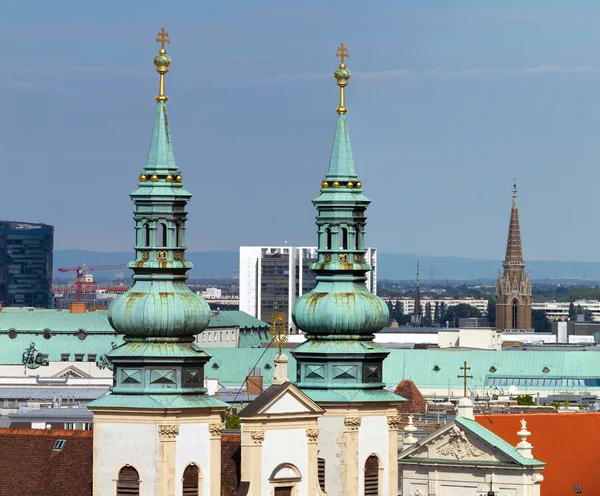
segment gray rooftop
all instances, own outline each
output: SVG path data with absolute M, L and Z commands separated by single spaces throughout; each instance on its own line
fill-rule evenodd
M 77 400 L 92 400 L 100 397 L 108 392 L 108 387 L 47 387 L 31 386 L 29 387 L 0 387 L 0 399 L 44 400 L 52 400 L 60 396 L 62 399 L 71 398 Z

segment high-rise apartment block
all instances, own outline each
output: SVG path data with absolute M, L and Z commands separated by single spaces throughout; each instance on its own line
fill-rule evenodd
M 271 247 L 249 246 L 241 246 L 240 251 L 240 271 L 239 275 L 240 297 L 240 310 L 269 323 L 274 312 L 284 312 L 287 316 L 287 320 L 291 328 L 296 330 L 291 318 L 291 311 L 294 301 L 300 296 L 312 290 L 316 284 L 315 276 L 310 266 L 318 260 L 317 247 L 303 247 L 283 246 Z M 377 253 L 375 248 L 366 248 L 365 261 L 372 269 L 367 273 L 366 287 L 372 292 L 376 294 L 377 286 Z
M 5 306 L 31 307 L 46 308 L 50 306 L 50 292 L 52 276 L 53 244 L 54 227 L 49 225 L 10 221 L 0 221 L 0 302 Z

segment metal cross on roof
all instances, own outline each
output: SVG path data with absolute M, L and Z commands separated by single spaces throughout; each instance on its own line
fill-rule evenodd
M 349 57 L 348 51 L 346 47 L 345 48 L 344 43 L 341 43 L 340 47 L 338 48 L 338 52 L 336 53 L 336 57 L 340 57 L 341 61 L 341 64 L 344 64 L 344 59 Z
M 168 32 L 166 32 L 164 28 L 161 28 L 161 30 L 158 34 L 159 38 L 156 38 L 156 42 L 161 43 L 161 49 L 164 49 L 164 44 L 166 43 L 170 43 L 170 41 L 168 38 Z
M 469 378 L 473 378 L 473 376 L 471 375 L 467 375 L 467 371 L 472 369 L 471 368 L 467 366 L 467 362 L 465 360 L 464 364 L 465 365 L 459 368 L 463 371 L 463 375 L 459 375 L 457 376 L 458 378 L 462 378 L 464 382 L 464 397 L 467 397 L 467 379 Z

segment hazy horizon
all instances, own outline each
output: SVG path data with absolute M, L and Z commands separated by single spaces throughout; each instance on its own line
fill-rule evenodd
M 194 195 L 188 207 L 187 243 L 190 251 L 236 251 L 240 245 L 316 244 L 315 210 L 311 202 L 327 169 L 336 120 L 335 51 L 341 41 L 349 48 L 352 77 L 347 91 L 348 121 L 356 169 L 372 202 L 367 212 L 367 244 L 386 252 L 502 261 L 509 221 L 513 177 L 517 177 L 524 256 L 526 260 L 600 261 L 596 185 L 600 180 L 600 151 L 595 143 L 600 132 L 600 31 L 600 3 L 586 0 L 575 3 L 552 1 L 419 1 L 344 2 L 344 8 L 315 1 L 275 2 L 180 3 L 168 6 L 159 1 L 84 3 L 66 0 L 52 3 L 13 2 L 4 6 L 0 34 L 8 47 L 0 77 L 6 116 L 0 123 L 0 135 L 7 180 L 0 204 L 3 218 L 54 224 L 56 248 L 125 252 L 133 246 L 132 204 L 129 198 L 146 159 L 154 115 L 158 77 L 151 62 L 159 47 L 154 41 L 157 31 L 164 26 L 173 42 L 166 48 L 173 60 L 166 85 L 175 156 L 187 189 Z

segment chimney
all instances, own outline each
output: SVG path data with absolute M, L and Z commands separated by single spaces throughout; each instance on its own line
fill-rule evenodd
M 248 395 L 258 395 L 262 394 L 263 390 L 263 377 L 260 375 L 248 375 L 246 382 L 246 386 Z
M 74 302 L 70 303 L 70 313 L 86 313 L 86 303 L 84 302 Z

